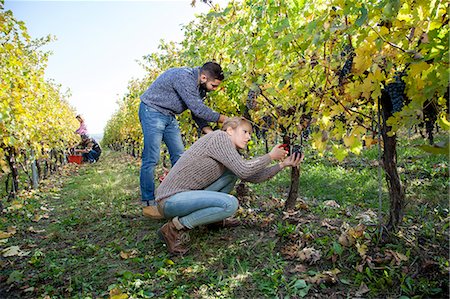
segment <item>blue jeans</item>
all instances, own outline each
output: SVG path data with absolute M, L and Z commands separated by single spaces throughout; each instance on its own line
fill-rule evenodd
M 167 115 L 163 114 L 141 102 L 139 109 L 139 116 L 144 138 L 144 146 L 142 156 L 142 162 L 140 172 L 140 178 L 141 200 L 148 205 L 156 205 L 154 198 L 154 192 L 155 188 L 154 177 L 155 168 L 160 158 L 160 149 L 161 143 L 163 140 L 168 149 L 172 166 L 177 162 L 184 150 L 184 146 L 178 124 L 175 116 Z
M 100 153 L 94 150 L 92 150 L 87 153 L 84 153 L 82 154 L 83 158 L 84 159 L 89 162 L 92 163 L 98 160 L 101 153 L 100 151 Z
M 164 204 L 164 214 L 165 218 L 172 218 L 178 216 L 181 223 L 184 226 L 191 229 L 200 225 L 216 222 L 231 216 L 235 213 L 239 205 L 238 200 L 233 196 L 228 194 L 233 188 L 237 178 L 232 172 L 227 170 L 218 180 L 203 190 L 198 190 L 182 192 L 176 194 L 167 199 Z

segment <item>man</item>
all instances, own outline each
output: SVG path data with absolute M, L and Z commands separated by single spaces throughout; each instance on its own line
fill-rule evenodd
M 192 68 L 173 68 L 166 71 L 158 77 L 142 95 L 139 110 L 139 117 L 144 137 L 144 147 L 142 155 L 142 163 L 140 173 L 140 179 L 141 199 L 144 205 L 144 215 L 154 218 L 160 218 L 154 199 L 154 174 L 155 168 L 160 158 L 160 152 L 161 140 L 165 143 L 168 149 L 172 166 L 177 162 L 184 150 L 184 146 L 178 124 L 175 115 L 179 114 L 188 109 L 192 112 L 192 117 L 201 130 L 206 134 L 212 131 L 207 122 L 218 122 L 223 123 L 227 117 L 212 110 L 204 104 L 206 93 L 217 89 L 224 77 L 221 66 L 214 62 L 207 62 L 202 67 Z
M 83 149 L 76 149 L 75 152 L 80 153 L 82 153 L 83 159 L 83 161 L 86 161 L 90 163 L 94 163 L 98 160 L 100 156 L 102 151 L 100 146 L 95 139 L 91 138 L 87 135 L 82 133 L 81 137 L 82 141 L 79 145 Z

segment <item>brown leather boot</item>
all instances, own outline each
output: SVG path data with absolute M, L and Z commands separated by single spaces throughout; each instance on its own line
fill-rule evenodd
M 231 217 L 227 218 L 226 218 L 220 221 L 208 224 L 207 223 L 207 228 L 210 229 L 216 229 L 232 227 L 236 227 L 241 225 L 241 221 L 235 218 Z
M 177 228 L 172 220 L 171 220 L 165 224 L 159 229 L 157 233 L 161 240 L 163 240 L 166 244 L 170 253 L 178 255 L 183 255 L 190 249 L 186 246 L 189 241 L 189 236 L 188 232 L 186 228 L 178 229 Z

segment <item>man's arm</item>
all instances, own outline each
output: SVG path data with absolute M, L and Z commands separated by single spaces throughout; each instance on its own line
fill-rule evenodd
M 207 122 L 218 122 L 220 117 L 219 113 L 214 111 L 203 103 L 202 99 L 200 97 L 198 89 L 197 82 L 192 82 L 192 79 L 187 76 L 178 76 L 178 77 L 173 87 L 186 105 L 189 110 L 191 110 L 192 114 L 199 118 L 204 120 Z
M 205 134 L 209 133 L 213 131 L 211 127 L 210 126 L 206 126 L 202 128 L 202 130 Z M 224 123 L 228 117 L 224 115 L 221 114 L 218 121 L 220 123 Z

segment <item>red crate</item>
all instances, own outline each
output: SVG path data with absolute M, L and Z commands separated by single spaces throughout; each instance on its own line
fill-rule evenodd
M 82 156 L 78 155 L 69 155 L 68 158 L 68 162 L 71 163 L 81 164 L 82 162 Z

